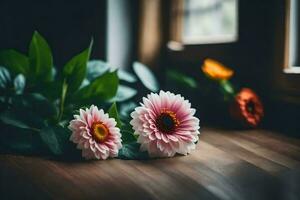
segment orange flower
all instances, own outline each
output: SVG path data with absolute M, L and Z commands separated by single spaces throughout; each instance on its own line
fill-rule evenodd
M 234 71 L 229 68 L 225 67 L 224 65 L 215 60 L 211 59 L 205 59 L 202 67 L 202 71 L 211 78 L 215 80 L 227 80 L 231 78 L 233 76 L 234 72 Z
M 264 115 L 264 111 L 263 106 L 259 98 L 256 93 L 252 90 L 248 88 L 244 88 L 236 95 L 234 100 L 230 107 L 230 113 L 233 118 L 240 122 L 247 127 L 255 127 L 259 124 L 262 119 Z

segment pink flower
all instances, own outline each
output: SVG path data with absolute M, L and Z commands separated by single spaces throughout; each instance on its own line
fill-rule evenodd
M 138 136 L 137 142 L 141 144 L 140 151 L 147 151 L 151 157 L 172 157 L 177 153 L 186 155 L 196 148 L 195 142 L 198 141 L 199 129 L 199 119 L 194 116 L 196 110 L 192 108 L 190 103 L 181 96 L 168 92 L 160 91 L 159 94 L 150 93 L 146 98 L 144 97 L 140 107 L 137 107 L 131 114 L 132 119 L 130 123 Z
M 80 109 L 80 115 L 74 115 L 74 119 L 70 122 L 69 128 L 72 132 L 70 140 L 77 144 L 77 148 L 82 150 L 82 156 L 87 159 L 100 159 L 104 160 L 110 157 L 114 157 L 118 156 L 118 150 L 122 147 L 120 129 L 116 127 L 116 122 L 114 118 L 109 118 L 108 114 L 105 114 L 102 109 L 98 110 L 97 106 L 92 105 L 89 109 L 87 107 L 86 110 Z

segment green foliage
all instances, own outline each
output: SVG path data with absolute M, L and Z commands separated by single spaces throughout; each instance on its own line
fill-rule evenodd
M 8 50 L 4 50 L 0 52 L 0 65 L 1 65 L 7 68 L 10 72 L 14 74 L 18 74 L 20 73 L 25 75 L 26 77 L 29 73 L 29 62 L 28 58 L 24 55 L 14 50 L 10 49 Z
M 56 127 L 48 126 L 44 126 L 41 130 L 39 135 L 42 141 L 51 152 L 52 153 L 55 155 L 59 155 L 63 153 L 62 147 L 60 146 L 59 141 L 57 137 L 57 133 L 58 133 L 57 129 L 54 128 Z
M 116 69 L 116 68 L 111 67 L 109 64 L 101 60 L 92 60 L 87 63 L 87 68 L 86 79 L 90 81 L 91 81 L 109 71 Z M 118 69 L 117 74 L 119 78 L 119 80 L 121 80 L 125 81 L 129 83 L 133 83 L 137 81 L 136 77 L 132 74 L 124 70 L 120 69 Z
M 130 99 L 134 97 L 137 93 L 138 92 L 134 89 L 130 87 L 123 85 L 119 85 L 119 87 L 118 87 L 116 95 L 112 100 L 114 103 L 114 101 L 119 102 L 125 101 Z
M 122 148 L 123 149 L 120 149 L 118 156 L 118 158 L 128 160 L 144 160 L 149 158 L 148 153 L 146 152 L 139 152 L 140 144 L 134 142 L 129 144 L 124 144 Z
M 100 76 L 95 79 L 88 85 L 82 88 L 75 93 L 73 97 L 74 101 L 81 101 L 85 102 L 98 101 L 108 100 L 114 97 L 117 91 L 119 81 L 116 70 L 115 72 L 108 72 Z
M 191 77 L 185 75 L 177 71 L 173 70 L 168 70 L 167 72 L 167 76 L 171 79 L 180 84 L 188 88 L 193 88 L 193 89 L 197 88 L 197 84 L 198 85 L 196 80 Z
M 119 117 L 116 103 L 113 103 L 109 109 L 108 112 L 110 118 L 114 118 L 115 119 L 117 123 L 117 127 L 119 127 L 119 129 L 122 125 L 122 123 Z
M 12 81 L 12 78 L 9 72 L 6 68 L 2 67 L 0 67 L 0 92 L 4 95 L 9 95 L 22 94 L 25 88 L 26 82 L 26 81 L 25 77 L 21 74 L 18 74 Z
M 47 97 L 50 101 L 55 101 L 60 97 L 62 90 L 62 84 L 61 80 L 55 80 L 44 84 L 38 88 L 37 89 L 36 91 L 40 92 L 43 96 Z
M 88 48 L 78 55 L 74 57 L 64 66 L 63 71 L 63 77 L 66 81 L 66 83 L 68 86 L 68 92 L 70 93 L 76 91 L 80 86 L 86 75 L 87 62 L 88 62 L 90 55 L 93 42 L 91 42 L 89 48 Z
M 122 138 L 122 143 L 124 144 L 133 143 L 131 142 L 136 142 L 136 137 L 134 135 L 132 130 L 126 130 L 126 127 L 123 126 L 121 130 Z
M 136 103 L 133 101 L 128 101 L 130 102 L 122 103 L 120 106 L 120 117 L 123 119 L 127 119 L 127 122 L 130 117 L 130 113 L 138 106 L 137 103 Z
M 70 131 L 63 127 L 59 125 L 57 125 L 45 124 L 45 125 L 41 130 L 40 134 L 40 138 L 47 151 L 54 155 L 65 155 L 69 157 L 73 157 L 77 155 L 78 152 L 77 152 L 75 148 L 76 146 L 69 141 L 70 135 Z M 76 155 L 68 155 L 70 153 Z
M 233 99 L 235 95 L 235 90 L 233 86 L 230 82 L 231 81 L 225 80 L 223 80 L 219 82 L 221 93 L 222 93 L 224 98 L 223 100 L 225 101 L 229 101 Z
M 37 132 L 33 132 L 32 130 L 25 129 L 21 129 L 11 126 L 5 126 L 4 128 L 2 124 L 2 130 L 0 136 L 0 149 L 1 151 L 10 152 L 15 152 L 25 154 L 32 154 L 37 148 L 38 144 L 37 137 L 36 139 Z
M 52 72 L 53 60 L 51 50 L 45 39 L 37 32 L 34 32 L 29 48 L 29 63 L 30 67 L 26 76 L 28 77 L 29 81 L 32 81 L 36 83 L 41 82 L 47 82 L 51 81 L 52 77 Z
M 133 83 L 137 81 L 136 77 L 132 74 L 124 70 L 120 69 L 118 71 L 118 76 L 120 80 L 123 80 L 130 83 Z
M 131 143 L 136 141 L 136 139 L 133 134 L 132 131 L 131 127 L 129 127 L 125 124 L 122 123 L 119 116 L 117 107 L 116 103 L 113 103 L 108 112 L 108 113 L 110 117 L 115 119 L 117 123 L 117 127 L 119 127 L 121 131 L 122 139 L 122 143 L 124 144 Z
M 132 127 L 129 123 L 130 117 L 130 112 L 138 105 L 131 100 L 138 93 L 135 88 L 138 77 L 145 87 L 156 92 L 159 88 L 158 82 L 150 70 L 142 64 L 137 62 L 133 64 L 133 69 L 137 76 L 120 69 L 110 67 L 108 63 L 100 60 L 95 60 L 89 61 L 93 42 L 91 42 L 89 47 L 79 54 L 75 56 L 60 70 L 54 68 L 52 53 L 50 48 L 46 41 L 38 32 L 34 32 L 29 46 L 28 57 L 14 50 L 5 50 L 0 52 L 0 125 L 3 132 L 0 136 L 0 151 L 5 150 L 24 153 L 45 153 L 57 156 L 65 155 L 69 158 L 80 154 L 75 144 L 69 141 L 70 136 L 70 132 L 67 127 L 77 109 L 83 106 L 87 106 L 94 104 L 102 108 L 107 108 L 112 101 L 113 103 L 108 110 L 109 116 L 115 119 L 122 135 L 122 139 L 123 147 L 120 152 L 119 158 L 128 159 L 145 159 L 149 156 L 144 152 L 139 152 L 139 144 L 136 143 L 136 138 L 133 133 Z M 120 103 L 121 107 L 119 116 L 118 108 L 115 102 Z M 121 80 L 122 85 L 118 85 Z
M 109 67 L 110 68 L 106 62 L 99 60 L 92 60 L 87 63 L 87 68 L 86 79 L 89 81 L 91 81 L 109 71 Z
M 29 93 L 31 94 L 27 94 L 19 96 L 15 96 L 12 101 L 13 104 L 16 109 L 20 109 L 29 110 L 32 112 L 36 113 L 38 115 L 43 118 L 49 118 L 53 117 L 57 115 L 57 109 L 53 103 L 52 103 L 46 98 L 42 95 L 38 93 Z
M 149 68 L 143 64 L 138 62 L 134 62 L 133 65 L 133 69 L 136 74 L 140 80 L 146 88 L 153 92 L 157 92 L 159 89 L 159 84 L 156 78 Z
M 32 94 L 12 96 L 11 101 L 11 107 L 0 114 L 0 121 L 5 124 L 6 124 L 23 129 L 27 129 L 35 131 L 39 131 L 40 128 L 43 127 L 45 119 L 50 119 L 56 115 L 57 111 L 54 105 L 41 95 L 36 93 L 32 93 Z
M 229 94 L 234 94 L 234 89 L 231 83 L 227 80 L 222 80 L 220 83 L 221 86 L 224 91 L 225 92 Z
M 16 94 L 22 94 L 25 88 L 26 82 L 26 80 L 24 76 L 25 75 L 19 74 L 15 77 L 14 82 L 14 87 Z
M 33 119 L 31 118 L 30 120 L 29 117 L 33 117 L 31 114 L 31 116 L 27 115 L 28 116 L 21 115 L 19 115 L 23 113 L 20 113 L 16 110 L 12 110 L 8 111 L 5 111 L 0 114 L 0 121 L 5 124 L 13 126 L 18 128 L 25 129 L 34 130 L 38 131 L 38 129 L 33 127 L 32 126 L 36 125 L 36 121 L 40 121 L 37 123 L 42 123 L 42 120 L 36 116 L 35 115 Z
M 10 87 L 11 81 L 11 77 L 9 71 L 5 68 L 0 66 L 0 87 L 1 89 L 5 89 L 9 87 Z

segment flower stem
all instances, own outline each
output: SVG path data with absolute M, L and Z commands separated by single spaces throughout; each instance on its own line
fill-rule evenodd
M 234 87 L 229 80 L 223 80 L 219 82 L 221 89 L 222 92 L 224 96 L 224 100 L 227 101 L 229 101 L 234 98 L 235 94 L 235 90 Z
M 62 92 L 61 94 L 60 105 L 58 118 L 58 122 L 60 121 L 63 115 L 64 108 L 64 104 L 67 92 L 68 86 L 66 83 L 66 82 L 65 78 L 62 86 Z

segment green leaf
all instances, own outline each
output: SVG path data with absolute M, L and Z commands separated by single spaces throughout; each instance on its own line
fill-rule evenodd
M 39 128 L 42 127 L 43 122 L 43 118 L 42 118 L 39 116 L 30 111 L 25 112 L 25 110 L 10 109 L 5 111 L 0 114 L 0 121 L 5 124 L 9 125 L 23 129 L 33 130 L 34 131 L 38 131 Z
M 21 73 L 27 76 L 29 72 L 29 63 L 28 58 L 24 55 L 14 50 L 10 49 L 8 50 L 4 50 L 0 52 L 0 65 L 4 66 L 14 74 L 18 74 Z
M 57 108 L 46 98 L 42 95 L 37 93 L 33 93 L 25 96 L 25 100 L 27 100 L 32 109 L 41 116 L 45 118 L 47 118 L 58 115 L 57 114 Z
M 53 101 L 57 100 L 60 96 L 62 91 L 62 81 L 58 80 L 54 80 L 56 81 L 50 81 L 52 82 L 45 83 L 39 88 L 38 89 L 39 92 L 48 99 L 52 101 Z
M 119 85 L 118 89 L 117 90 L 116 96 L 110 101 L 113 102 L 120 102 L 125 101 L 132 98 L 133 97 L 137 94 L 137 91 L 134 89 L 124 85 Z
M 90 84 L 90 82 L 86 77 L 81 84 L 79 88 L 80 89 Z
M 117 127 L 119 127 L 119 129 L 122 125 L 122 123 L 120 119 L 119 118 L 117 107 L 116 103 L 113 103 L 109 109 L 108 111 L 109 117 L 113 118 L 115 119 L 117 123 Z
M 78 101 L 79 100 L 83 101 L 90 100 L 96 101 L 101 100 L 107 100 L 113 98 L 116 94 L 118 87 L 119 80 L 117 74 L 116 70 L 115 72 L 108 72 L 101 76 L 95 79 L 88 85 L 82 88 L 78 91 L 75 94 L 73 98 Z
M 120 69 L 118 71 L 118 75 L 119 79 L 130 83 L 133 83 L 137 81 L 136 77 L 132 74 L 124 70 Z
M 146 152 L 140 152 L 139 147 L 140 149 L 140 144 L 136 143 L 132 143 L 128 144 L 124 144 L 122 148 L 120 149 L 118 154 L 118 158 L 128 160 L 142 160 L 149 159 L 148 153 Z
M 35 82 L 48 82 L 52 80 L 52 74 L 53 60 L 51 50 L 48 44 L 44 38 L 37 32 L 35 31 L 32 38 L 29 48 L 29 59 L 30 67 L 29 72 L 27 78 Z
M 32 130 L 28 130 L 24 129 L 16 128 L 12 126 L 3 126 L 2 124 L 2 130 L 4 127 L 5 131 L 4 130 L 0 135 L 0 149 L 2 146 L 3 151 L 6 151 L 11 152 L 11 151 L 24 154 L 30 153 L 31 154 L 33 153 L 36 147 L 37 141 L 35 135 L 37 135 L 37 132 L 32 132 Z
M 68 86 L 68 92 L 70 93 L 76 91 L 80 86 L 84 79 L 86 75 L 87 63 L 90 57 L 91 50 L 93 42 L 92 40 L 89 47 L 81 53 L 74 57 L 64 66 L 63 71 L 63 76 L 65 79 Z
M 31 131 L 32 127 L 27 123 L 29 122 L 24 121 L 23 117 L 19 115 L 16 112 L 12 111 L 5 111 L 0 114 L 0 121 L 4 123 L 5 124 L 9 125 L 23 129 L 30 129 Z
M 106 62 L 99 60 L 92 60 L 87 63 L 87 71 L 86 76 L 87 80 L 91 81 L 107 72 L 109 69 L 110 68 Z
M 134 62 L 133 67 L 133 69 L 136 74 L 145 87 L 149 89 L 149 90 L 153 92 L 157 92 L 159 89 L 159 84 L 156 78 L 149 68 L 143 64 L 138 62 Z
M 11 81 L 11 77 L 9 72 L 5 67 L 1 67 L 0 65 L 0 88 L 5 89 L 7 89 L 10 85 Z
M 82 160 L 81 152 L 82 151 L 76 148 L 76 144 L 72 142 L 70 142 L 70 138 L 71 134 L 70 130 L 66 127 L 64 127 L 60 125 L 53 125 L 52 128 L 55 134 L 56 138 L 58 142 L 58 146 L 60 150 L 58 153 L 64 161 L 69 160 L 74 160 L 74 159 L 78 160 Z
M 220 87 L 219 88 L 221 92 L 221 93 L 223 96 L 223 100 L 226 101 L 230 101 L 234 98 L 235 94 L 235 90 L 232 84 L 227 80 L 223 80 L 219 82 L 218 82 Z
M 178 83 L 189 88 L 195 88 L 193 89 L 197 88 L 197 81 L 191 77 L 185 75 L 181 73 L 174 70 L 168 70 L 167 72 L 167 76 Z
M 87 68 L 86 79 L 90 81 L 91 81 L 109 71 L 116 70 L 117 68 L 110 66 L 107 62 L 100 60 L 92 60 L 87 62 Z M 120 69 L 119 68 L 117 73 L 120 80 L 123 80 L 130 83 L 133 83 L 137 81 L 136 77 L 132 74 L 124 70 Z
M 40 137 L 43 142 L 49 149 L 54 155 L 59 155 L 63 153 L 62 148 L 60 145 L 59 141 L 56 135 L 56 129 L 53 127 L 49 126 L 44 126 L 40 132 Z
M 0 86 L 1 96 L 5 94 L 6 94 L 10 97 L 12 95 L 18 94 L 22 94 L 25 87 L 25 82 L 26 84 L 25 78 L 23 74 L 19 74 L 15 77 L 13 81 L 12 80 L 9 71 L 5 68 L 0 66 Z
M 51 70 L 52 77 L 56 77 L 57 73 L 56 67 L 54 65 Z
M 26 80 L 24 76 L 25 75 L 20 74 L 16 76 L 14 80 L 14 86 L 16 94 L 22 94 L 24 90 L 26 82 Z
M 55 106 L 42 95 L 38 93 L 30 93 L 32 94 L 20 95 L 13 97 L 12 102 L 17 112 L 20 110 L 19 112 L 25 112 L 24 114 L 21 114 L 26 116 L 26 112 L 31 113 L 35 113 L 33 114 L 42 118 L 46 118 L 47 119 L 51 117 L 53 117 L 57 115 L 57 110 Z
M 136 142 L 136 140 L 135 136 L 134 136 L 132 131 L 126 130 L 125 131 L 122 127 L 121 131 L 122 139 L 122 143 L 125 144 L 129 143 Z
M 120 115 L 122 118 L 123 120 L 123 118 L 126 119 L 130 118 L 130 113 L 138 106 L 135 102 L 131 101 L 130 102 L 122 103 L 120 107 Z

